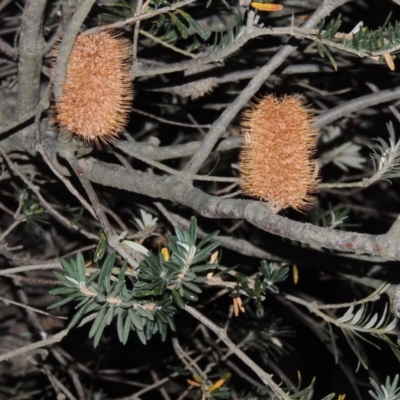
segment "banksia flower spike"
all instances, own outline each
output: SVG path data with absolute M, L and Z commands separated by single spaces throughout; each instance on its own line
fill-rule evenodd
M 280 99 L 268 94 L 243 113 L 241 127 L 244 136 L 240 159 L 242 184 L 241 185 L 243 193 L 249 196 L 268 201 L 275 213 L 288 206 L 301 212 L 311 208 L 315 200 L 314 194 L 318 191 L 317 161 L 314 157 L 316 152 L 317 134 L 317 129 L 315 121 L 307 106 L 301 99 L 291 96 L 286 96 Z
M 131 48 L 129 40 L 123 38 L 118 34 L 108 31 L 91 34 L 80 34 L 77 38 L 70 56 L 67 68 L 66 82 L 63 86 L 63 96 L 54 106 L 54 122 L 62 129 L 68 133 L 76 135 L 86 142 L 94 142 L 97 146 L 107 144 L 117 137 L 127 122 L 133 97 L 132 80 L 129 61 L 131 53 Z

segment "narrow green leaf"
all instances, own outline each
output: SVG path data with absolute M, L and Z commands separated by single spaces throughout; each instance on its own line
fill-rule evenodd
M 74 315 L 68 325 L 68 329 L 72 329 L 73 328 L 79 323 L 83 316 L 87 311 L 91 303 L 89 301 L 88 303 L 79 309 Z
M 80 282 L 85 282 L 86 269 L 85 264 L 85 262 L 82 253 L 78 252 L 76 255 L 76 271 L 79 283 Z
M 117 16 L 107 13 L 102 13 L 98 15 L 98 19 L 101 21 L 108 23 L 112 23 L 119 22 L 121 21 L 121 17 Z
M 150 320 L 154 320 L 154 315 L 149 311 L 142 307 L 138 306 L 135 311 L 142 317 Z
M 115 297 L 119 295 L 121 291 L 123 286 L 125 285 L 125 281 L 124 280 L 120 280 L 120 281 L 116 283 L 116 284 L 112 290 L 109 295 L 111 297 Z
M 158 329 L 156 327 L 155 321 L 151 321 L 145 325 L 144 334 L 145 338 L 148 340 L 151 338 L 154 332 L 154 329 Z M 140 332 L 142 331 L 137 331 Z
M 175 332 L 176 330 L 175 322 L 174 321 L 172 317 L 168 315 L 165 317 L 167 318 L 167 322 L 171 330 Z
M 74 283 L 67 279 L 66 275 L 63 274 L 57 271 L 53 271 L 53 273 L 57 278 L 59 280 L 68 287 L 71 287 L 78 288 L 78 284 L 76 283 Z
M 138 337 L 142 343 L 142 344 L 146 345 L 147 342 L 145 334 L 143 331 L 136 331 Z
M 103 319 L 100 324 L 95 335 L 94 336 L 94 347 L 98 347 L 97 346 L 100 341 L 104 330 L 106 325 L 106 318 L 103 318 Z
M 261 295 L 261 284 L 260 275 L 257 273 L 254 283 L 254 287 L 253 290 L 254 294 L 256 297 L 260 297 Z
M 177 306 L 182 309 L 185 309 L 185 303 L 183 299 L 179 293 L 178 293 L 175 289 L 171 291 L 173 299 Z
M 62 259 L 60 261 L 62 265 L 63 268 L 68 276 L 78 281 L 75 269 L 75 263 L 72 259 L 70 263 L 66 260 Z
M 114 304 L 110 304 L 108 308 L 105 319 L 106 319 L 106 324 L 107 326 L 110 325 L 114 317 L 115 307 L 115 305 Z
M 256 305 L 256 315 L 260 318 L 262 318 L 264 315 L 264 308 L 259 300 L 258 302 L 257 300 Z
M 318 42 L 316 42 L 317 48 L 317 50 L 321 58 L 324 58 L 325 56 L 324 49 L 324 45 L 322 43 Z
M 190 15 L 180 9 L 175 10 L 182 15 L 182 17 L 186 19 L 186 20 L 197 34 L 205 41 L 208 39 L 212 32 L 208 32 L 203 29 L 202 28 Z
M 125 275 L 127 268 L 127 261 L 125 260 L 122 265 L 120 269 L 120 271 L 118 276 L 118 280 L 120 281 L 124 281 L 125 277 Z
M 96 317 L 89 332 L 89 338 L 90 338 L 94 337 L 98 330 L 102 325 L 104 323 L 103 329 L 104 329 L 105 323 L 106 320 L 105 315 L 107 311 L 108 305 L 106 304 L 104 305 L 103 305 Z
M 323 52 L 326 54 L 332 65 L 335 70 L 336 72 L 337 70 L 337 65 L 332 55 L 329 50 L 325 45 L 323 48 Z
M 108 292 L 111 286 L 111 278 L 112 270 L 114 266 L 116 255 L 115 253 L 110 253 L 112 254 L 108 254 L 104 261 L 100 271 L 100 274 L 98 280 L 99 287 L 104 289 Z
M 177 16 L 172 13 L 168 13 L 169 17 L 170 15 L 171 20 L 176 27 L 183 38 L 186 39 L 188 38 L 188 34 L 186 26 L 181 22 Z
M 54 295 L 68 295 L 79 292 L 79 289 L 76 287 L 59 287 L 57 288 L 51 289 L 49 292 L 49 294 Z
M 198 293 L 202 293 L 202 291 L 200 287 L 191 282 L 182 281 L 181 284 L 186 288 L 193 292 Z
M 117 331 L 118 337 L 121 343 L 125 344 L 124 339 L 124 310 L 120 308 L 118 308 L 117 313 Z
M 161 329 L 159 328 L 161 336 L 161 341 L 164 342 L 165 342 L 165 341 L 167 337 L 167 326 L 164 324 L 162 324 L 161 327 Z
M 156 319 L 158 319 L 162 322 L 166 324 L 167 323 L 167 319 L 166 317 L 161 311 L 157 310 L 156 309 L 155 314 Z
M 235 265 L 235 266 L 224 269 L 217 273 L 218 274 L 213 275 L 214 278 L 216 278 L 220 277 L 225 274 L 227 274 L 232 271 L 238 268 L 239 266 L 240 265 Z
M 329 330 L 331 341 L 332 350 L 334 355 L 335 362 L 337 365 L 339 360 L 338 355 L 338 351 L 336 343 L 336 338 L 335 340 L 334 333 L 332 327 L 330 323 L 328 323 Z
M 103 259 L 107 249 L 107 238 L 104 232 L 103 231 L 100 235 L 99 243 L 98 244 L 94 254 L 93 260 L 95 263 Z
M 122 342 L 124 345 L 127 341 L 129 336 L 129 334 L 131 330 L 131 322 L 129 316 L 126 316 L 125 323 L 124 321 L 123 338 Z
M 133 309 L 129 309 L 128 312 L 128 314 L 133 326 L 134 326 L 136 330 L 141 331 L 143 331 L 144 327 L 143 326 L 142 321 L 139 315 Z
M 188 300 L 192 301 L 196 301 L 198 300 L 198 296 L 190 291 L 182 288 L 180 291 L 180 294 L 185 298 Z
M 195 217 L 191 217 L 189 229 L 188 234 L 190 238 L 190 243 L 187 243 L 191 246 L 196 244 L 195 243 L 197 238 L 197 220 Z
M 68 303 L 73 301 L 83 295 L 79 292 L 76 293 L 71 295 L 51 305 L 47 307 L 47 310 L 49 310 L 57 308 L 62 306 Z
M 349 345 L 349 346 L 354 353 L 357 357 L 362 366 L 366 369 L 368 369 L 368 366 L 362 355 L 359 350 L 356 343 L 354 338 L 351 333 L 347 331 L 342 329 L 342 331 L 346 340 Z

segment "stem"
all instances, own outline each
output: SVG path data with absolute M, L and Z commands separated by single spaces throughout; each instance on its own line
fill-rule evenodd
M 237 347 L 227 335 L 226 330 L 219 327 L 206 317 L 194 308 L 190 306 L 186 305 L 186 311 L 198 320 L 204 325 L 215 333 L 236 356 L 242 361 L 251 369 L 253 370 L 263 383 L 270 387 L 273 392 L 282 400 L 292 400 L 273 380 L 271 375 L 266 372 L 261 368 L 253 361 L 241 350 Z

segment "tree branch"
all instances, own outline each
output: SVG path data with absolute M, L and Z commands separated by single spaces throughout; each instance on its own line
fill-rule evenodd
M 216 334 L 235 355 L 242 361 L 252 370 L 253 370 L 263 383 L 267 385 L 279 398 L 281 400 L 292 400 L 273 380 L 271 375 L 267 373 L 261 368 L 241 350 L 236 346 L 228 336 L 225 329 L 219 327 L 206 317 L 194 308 L 190 306 L 186 305 L 185 310 L 194 317 L 200 322 Z
M 40 87 L 40 77 L 42 65 L 42 60 L 45 48 L 45 44 L 42 32 L 44 13 L 47 0 L 27 0 L 25 4 L 24 10 L 22 18 L 19 47 L 18 80 L 18 100 L 17 104 L 19 116 L 25 115 L 35 107 L 39 101 Z
M 390 240 L 384 235 L 372 235 L 341 231 L 339 236 L 336 230 L 290 220 L 286 218 L 273 213 L 267 203 L 257 201 L 243 200 L 223 199 L 209 195 L 194 187 L 188 181 L 182 181 L 175 177 L 162 177 L 147 173 L 131 170 L 117 165 L 113 165 L 90 158 L 81 160 L 81 165 L 88 179 L 96 183 L 108 186 L 146 195 L 152 198 L 159 198 L 169 200 L 188 207 L 203 216 L 210 218 L 222 218 L 243 219 L 255 226 L 267 232 L 286 238 L 308 244 L 315 248 L 325 248 L 347 253 L 376 255 L 391 260 L 400 260 L 400 246 L 397 240 Z

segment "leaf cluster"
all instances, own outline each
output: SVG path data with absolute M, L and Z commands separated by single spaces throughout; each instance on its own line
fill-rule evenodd
M 276 263 L 262 260 L 260 264 L 259 271 L 253 281 L 252 281 L 244 274 L 237 272 L 235 276 L 237 280 L 237 284 L 235 288 L 231 293 L 231 297 L 237 297 L 244 292 L 249 298 L 255 299 L 256 303 L 257 315 L 262 318 L 264 311 L 261 303 L 268 292 L 271 292 L 275 294 L 279 293 L 279 289 L 276 284 L 284 281 L 288 277 L 289 267 L 285 266 L 281 266 Z
M 100 267 L 88 273 L 83 256 L 79 253 L 74 261 L 61 260 L 64 273 L 55 272 L 56 276 L 65 286 L 53 289 L 51 294 L 65 297 L 48 308 L 53 309 L 71 302 L 76 302 L 75 313 L 69 324 L 69 328 L 76 326 L 86 314 L 97 313 L 89 334 L 94 340 L 95 347 L 99 342 L 105 328 L 116 318 L 118 337 L 122 343 L 127 343 L 130 331 L 136 331 L 139 338 L 144 344 L 158 331 L 164 341 L 166 337 L 168 328 L 175 330 L 173 317 L 176 312 L 176 307 L 185 308 L 185 301 L 196 301 L 201 290 L 197 283 L 202 280 L 197 275 L 215 268 L 217 264 L 208 264 L 206 261 L 219 243 L 210 241 L 216 236 L 218 231 L 207 236 L 197 244 L 197 219 L 192 218 L 188 233 L 176 228 L 176 236 L 168 235 L 169 243 L 168 249 L 164 249 L 157 255 L 150 253 L 145 256 L 137 271 L 130 270 L 125 262 L 118 268 L 115 254 L 109 254 Z
M 400 387 L 398 387 L 399 375 L 395 375 L 392 383 L 390 377 L 387 377 L 384 385 L 378 385 L 374 379 L 370 378 L 371 385 L 373 386 L 373 390 L 370 390 L 369 393 L 374 400 L 400 400 Z
M 174 44 L 180 39 L 188 39 L 192 32 L 196 34 L 201 40 L 200 42 L 195 36 L 192 43 L 187 50 L 192 51 L 197 48 L 210 37 L 211 33 L 203 28 L 189 13 L 178 8 L 172 11 L 160 14 L 157 17 L 150 19 L 148 32 L 163 41 L 169 44 Z M 99 21 L 110 22 L 118 22 L 133 17 L 135 11 L 125 0 L 108 7 L 104 7 L 107 12 L 98 14 Z M 153 0 L 148 4 L 147 11 L 151 12 L 161 7 L 167 7 L 174 3 L 166 0 Z
M 389 179 L 398 178 L 400 175 L 400 141 L 396 140 L 394 129 L 392 122 L 388 122 L 387 127 L 389 134 L 390 135 L 388 144 L 384 139 L 380 138 L 375 139 L 377 143 L 372 150 L 371 157 L 374 169 L 374 175 L 371 179 L 375 180 L 382 179 Z

